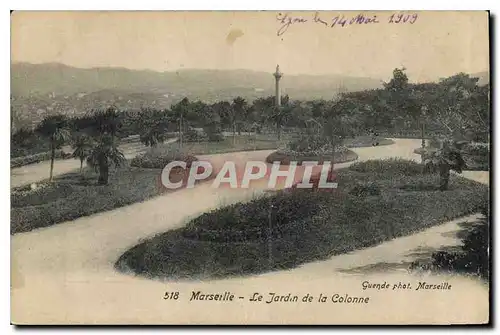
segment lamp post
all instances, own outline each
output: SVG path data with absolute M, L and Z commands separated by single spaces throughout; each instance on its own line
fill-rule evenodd
M 426 107 L 425 105 L 421 107 L 421 134 L 422 140 L 421 145 L 423 149 L 425 146 L 425 119 L 427 115 L 427 105 Z

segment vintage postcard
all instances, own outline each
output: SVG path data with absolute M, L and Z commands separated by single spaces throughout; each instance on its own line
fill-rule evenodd
M 490 323 L 490 105 L 489 12 L 485 11 L 393 11 L 244 11 L 82 12 L 14 11 L 11 15 L 11 212 L 11 322 L 16 325 L 431 325 L 484 324 Z

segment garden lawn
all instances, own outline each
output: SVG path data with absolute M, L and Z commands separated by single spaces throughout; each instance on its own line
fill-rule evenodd
M 271 136 L 261 135 L 254 136 L 252 135 L 240 135 L 235 137 L 234 142 L 232 136 L 225 137 L 222 141 L 214 142 L 210 142 L 206 141 L 202 142 L 184 142 L 182 152 L 192 155 L 199 155 L 224 153 L 241 151 L 264 150 L 277 149 L 285 140 L 283 139 L 279 141 Z M 163 147 L 167 150 L 178 150 L 179 146 L 179 142 L 164 145 Z
M 147 169 L 130 167 L 128 161 L 125 166 L 119 167 L 110 173 L 108 186 L 96 185 L 97 175 L 93 170 L 86 168 L 83 175 L 76 173 L 71 173 L 55 177 L 53 184 L 46 181 L 37 184 L 38 189 L 30 190 L 30 185 L 11 190 L 11 234 L 23 232 L 52 225 L 92 214 L 109 210 L 142 201 L 165 192 L 164 188 L 160 187 L 160 169 Z M 173 173 L 171 177 L 175 181 Z
M 288 165 L 292 162 L 297 162 L 297 164 L 301 164 L 308 161 L 318 162 L 318 164 L 322 164 L 326 161 L 327 162 L 331 162 L 331 156 L 326 155 L 306 154 L 287 154 L 283 152 L 279 151 L 275 151 L 265 158 L 267 163 L 279 162 L 284 165 Z M 355 152 L 348 150 L 339 151 L 335 152 L 335 157 L 334 164 L 344 163 L 356 160 L 358 156 Z
M 337 180 L 339 187 L 333 192 L 299 189 L 283 191 L 245 203 L 240 203 L 203 214 L 189 222 L 185 227 L 160 234 L 134 247 L 121 256 L 116 265 L 117 269 L 148 277 L 172 279 L 205 279 L 247 275 L 292 268 L 303 263 L 325 259 L 332 256 L 375 245 L 397 237 L 412 234 L 424 229 L 477 211 L 488 202 L 488 188 L 484 185 L 456 176 L 451 177 L 448 191 L 438 191 L 439 175 L 422 174 L 422 167 L 419 163 L 400 160 L 358 162 L 346 169 L 339 170 Z M 370 192 L 360 192 L 364 187 Z

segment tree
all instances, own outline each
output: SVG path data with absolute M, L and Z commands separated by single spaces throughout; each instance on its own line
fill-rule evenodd
M 432 170 L 438 170 L 440 178 L 440 183 L 439 187 L 442 192 L 448 189 L 450 174 L 450 170 L 456 171 L 457 173 L 461 173 L 466 166 L 466 164 L 462 156 L 460 144 L 449 140 L 443 140 L 439 149 L 435 151 L 431 151 L 425 154 L 424 163 L 426 168 Z
M 334 170 L 335 155 L 336 149 L 340 146 L 346 138 L 354 136 L 356 127 L 354 120 L 345 115 L 348 108 L 349 101 L 345 99 L 340 99 L 333 104 L 329 109 L 323 111 L 322 119 L 323 127 L 323 135 L 330 144 L 332 148 L 331 170 Z
M 97 135 L 100 136 L 108 135 L 114 144 L 116 136 L 122 125 L 120 116 L 118 110 L 115 106 L 110 106 L 104 111 L 98 111 L 93 114 L 92 118 L 91 128 L 95 131 L 97 131 Z
M 489 131 L 489 101 L 488 97 L 489 87 L 483 88 L 477 87 L 478 78 L 474 78 L 464 73 L 459 74 L 440 80 L 437 100 L 439 101 L 436 110 L 436 119 L 447 131 L 451 135 L 459 136 L 463 133 L 465 129 L 474 129 L 480 132 L 485 132 Z
M 140 141 L 147 146 L 155 147 L 159 143 L 163 143 L 167 138 L 167 133 L 168 124 L 165 111 L 163 111 L 151 108 L 142 108 L 138 120 L 137 128 L 140 136 Z
M 93 146 L 93 141 L 89 136 L 85 134 L 80 134 L 82 135 L 76 136 L 73 140 L 72 147 L 74 150 L 72 156 L 74 158 L 78 158 L 80 161 L 80 174 L 84 173 L 83 172 L 83 163 L 87 157 L 91 154 Z
M 270 114 L 268 114 L 268 119 L 276 126 L 277 136 L 278 140 L 281 140 L 281 131 L 282 127 L 288 120 L 291 115 L 291 110 L 292 112 L 293 107 L 290 103 L 288 94 L 282 97 L 282 102 L 281 106 L 274 106 L 269 109 Z
M 133 135 L 141 134 L 140 128 L 141 118 L 141 114 L 142 110 L 139 111 L 135 110 L 131 111 L 127 110 L 122 113 L 123 116 L 122 120 L 122 124 L 120 128 L 120 137 L 125 137 Z M 163 112 L 166 113 L 166 111 Z
M 110 135 L 106 135 L 101 137 L 101 141 L 94 147 L 87 159 L 88 165 L 92 167 L 99 173 L 98 182 L 99 185 L 107 185 L 109 177 L 109 168 L 112 164 L 116 167 L 121 166 L 125 162 L 125 158 L 123 154 L 116 146 L 114 141 Z
M 36 131 L 38 133 L 49 140 L 50 144 L 51 159 L 49 181 L 53 181 L 53 170 L 54 166 L 55 156 L 56 149 L 59 149 L 65 142 L 69 137 L 69 132 L 67 128 L 68 124 L 67 118 L 63 115 L 58 114 L 56 115 L 48 116 L 42 120 L 42 122 L 37 126 Z
M 336 149 L 341 146 L 343 142 L 346 138 L 350 136 L 353 131 L 349 126 L 346 120 L 346 117 L 338 115 L 332 115 L 324 120 L 323 134 L 327 141 L 330 143 L 332 150 L 331 168 L 333 171 L 335 161 L 335 157 Z
M 179 143 L 181 150 L 183 146 L 183 137 L 185 126 L 184 121 L 189 111 L 190 105 L 189 99 L 185 97 L 181 101 L 176 104 L 171 106 L 172 116 L 178 125 L 179 133 Z
M 94 146 L 90 154 L 87 158 L 88 165 L 94 168 L 99 173 L 98 184 L 105 185 L 108 183 L 110 165 L 120 166 L 125 160 L 123 153 L 118 148 L 115 139 L 119 129 L 121 128 L 121 120 L 116 108 L 112 106 L 104 111 L 99 111 L 93 114 L 91 119 L 93 123 L 92 129 L 96 132 L 97 141 L 97 145 Z
M 246 101 L 246 100 L 239 96 L 234 99 L 233 99 L 230 118 L 231 120 L 233 132 L 233 142 L 234 142 L 236 131 L 241 134 L 241 122 L 242 122 L 246 119 L 248 111 L 248 105 Z M 239 122 L 240 126 L 237 130 L 237 125 Z
M 270 120 L 270 116 L 275 105 L 275 96 L 269 96 L 264 98 L 259 98 L 253 101 L 252 110 L 253 115 L 252 115 L 254 122 L 262 126 L 267 124 Z
M 408 84 L 408 77 L 405 72 L 406 68 L 402 67 L 404 68 L 398 69 L 400 68 L 395 68 L 393 71 L 393 77 L 388 83 L 384 83 L 385 90 L 386 89 L 390 91 L 399 91 L 399 92 L 407 88 Z
M 214 109 L 213 105 L 205 105 L 203 109 L 201 118 L 202 120 L 202 125 L 204 130 L 208 137 L 208 141 L 219 141 L 223 139 L 221 132 L 221 118 L 219 114 Z

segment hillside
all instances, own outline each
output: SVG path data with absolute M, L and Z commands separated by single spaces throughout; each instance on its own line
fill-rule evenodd
M 234 96 L 230 91 L 237 93 L 244 92 L 251 96 L 252 92 L 272 94 L 273 84 L 273 78 L 271 73 L 260 72 L 245 70 L 181 70 L 174 72 L 157 72 L 145 70 L 131 70 L 123 68 L 100 68 L 84 69 L 76 68 L 56 63 L 42 64 L 16 63 L 11 65 L 11 94 L 17 96 L 44 95 L 53 94 L 65 96 L 81 93 L 89 93 L 108 89 L 141 92 L 152 92 L 173 95 L 202 95 L 206 93 L 225 91 Z M 331 98 L 341 85 L 350 91 L 367 89 L 380 87 L 380 83 L 378 79 L 331 75 L 312 76 L 306 75 L 285 75 L 284 92 L 304 95 L 300 98 L 313 98 L 320 97 Z M 258 96 L 262 94 L 252 94 Z
M 164 109 L 186 96 L 191 100 L 200 100 L 210 103 L 220 100 L 231 100 L 238 95 L 250 101 L 262 97 L 274 95 L 274 80 L 271 73 L 243 70 L 211 70 L 189 69 L 172 72 L 158 72 L 146 70 L 133 70 L 122 68 L 103 68 L 81 69 L 57 63 L 38 64 L 14 63 L 11 67 L 11 115 L 14 128 L 31 127 L 49 114 L 62 113 L 69 115 L 81 115 L 94 108 L 100 108 L 113 104 L 123 109 L 136 110 L 143 106 L 156 106 Z M 333 75 L 289 75 L 285 73 L 282 82 L 282 93 L 287 94 L 293 99 L 307 100 L 318 99 L 330 99 L 341 91 L 359 91 L 381 87 L 383 83 L 379 79 Z M 479 85 L 489 83 L 489 72 L 480 72 L 472 75 L 480 78 Z

